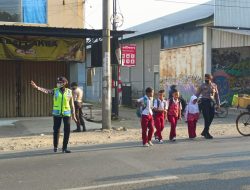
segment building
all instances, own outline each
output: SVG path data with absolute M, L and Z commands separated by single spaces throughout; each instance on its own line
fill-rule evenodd
M 25 0 L 0 1 L 0 117 L 35 116 L 45 116 L 50 115 L 52 104 L 52 98 L 36 91 L 30 87 L 30 80 L 34 80 L 41 86 L 48 88 L 54 88 L 57 76 L 65 76 L 73 80 L 77 80 L 76 67 L 79 67 L 79 62 L 83 62 L 84 57 L 85 38 L 82 36 L 73 37 L 76 32 L 74 29 L 84 28 L 84 3 L 80 0 L 75 0 L 68 2 L 60 0 L 39 0 L 35 1 Z
M 52 105 L 52 97 L 39 92 L 31 88 L 30 81 L 33 80 L 40 86 L 50 89 L 56 87 L 56 78 L 60 76 L 66 76 L 70 83 L 74 81 L 79 83 L 81 87 L 85 88 L 85 80 L 84 75 L 80 74 L 84 71 L 85 66 L 84 62 L 85 58 L 85 53 L 86 39 L 92 40 L 98 38 L 102 38 L 102 30 L 94 30 L 84 29 L 84 1 L 80 0 L 73 0 L 69 1 L 63 0 L 38 0 L 34 1 L 26 0 L 9 0 L 7 1 L 0 1 L 0 117 L 14 117 L 45 116 L 51 115 Z M 122 36 L 124 32 L 119 31 L 110 33 L 113 35 Z
M 212 73 L 215 77 L 215 81 L 218 85 L 222 99 L 226 98 L 230 99 L 234 93 L 250 93 L 250 35 L 250 20 L 248 18 L 250 13 L 245 7 L 250 7 L 250 3 L 242 0 L 230 1 L 226 1 L 216 0 L 200 5 L 135 26 L 128 29 L 136 32 L 134 34 L 126 35 L 121 41 L 122 44 L 136 44 L 136 66 L 128 68 L 126 67 L 121 67 L 121 79 L 124 86 L 131 86 L 132 90 L 132 98 L 137 98 L 144 94 L 144 89 L 149 86 L 153 87 L 156 91 L 162 88 L 168 90 L 170 85 L 177 84 L 182 95 L 187 99 L 193 94 L 196 88 L 202 81 L 205 73 Z M 88 86 L 88 91 L 87 98 L 94 100 L 100 99 L 101 82 L 99 77 L 101 68 L 89 68 L 93 71 L 92 86 Z M 90 65 L 91 60 L 87 56 L 87 65 Z

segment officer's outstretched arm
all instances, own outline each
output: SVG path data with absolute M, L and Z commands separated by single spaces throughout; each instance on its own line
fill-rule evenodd
M 53 96 L 53 90 L 49 89 L 47 89 L 37 86 L 35 82 L 31 80 L 30 84 L 31 84 L 32 87 L 46 94 L 52 94 Z

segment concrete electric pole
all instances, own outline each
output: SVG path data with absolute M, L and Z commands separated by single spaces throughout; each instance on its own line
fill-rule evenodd
M 119 63 L 116 64 L 112 63 L 112 78 L 114 82 L 114 88 L 115 94 L 114 92 L 114 97 L 112 97 L 112 111 L 115 117 L 117 118 L 119 115 L 119 94 L 118 90 L 119 82 Z M 113 16 L 112 14 L 113 21 L 112 19 L 113 25 L 113 31 L 116 31 L 117 29 L 117 1 L 115 0 L 113 0 Z M 115 39 L 113 36 L 114 43 L 112 44 L 116 44 L 116 42 L 115 42 L 116 40 L 118 44 L 118 39 Z M 113 48 L 115 52 L 111 52 L 115 54 L 118 47 Z
M 102 88 L 102 129 L 110 129 L 111 127 L 111 75 L 110 54 L 110 0 L 103 0 L 103 42 L 102 46 L 103 64 L 103 74 L 102 79 L 103 77 Z

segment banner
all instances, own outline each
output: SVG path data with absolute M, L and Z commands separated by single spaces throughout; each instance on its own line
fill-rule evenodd
M 46 37 L 19 36 L 6 36 L 0 35 L 0 60 L 21 60 L 44 61 L 68 61 L 83 62 L 85 59 L 85 50 L 84 52 L 85 44 L 85 39 L 64 38 Z
M 122 66 L 128 67 L 132 67 L 136 66 L 136 44 L 123 44 L 122 47 Z

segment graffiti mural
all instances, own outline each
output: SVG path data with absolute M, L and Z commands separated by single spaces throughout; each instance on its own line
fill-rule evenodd
M 189 100 L 192 95 L 196 92 L 197 87 L 201 84 L 202 80 L 203 79 L 199 76 L 191 75 L 188 76 L 184 75 L 180 75 L 180 76 L 176 78 L 174 77 L 160 80 L 160 87 L 166 91 L 167 93 L 170 89 L 170 86 L 173 85 L 177 85 L 177 88 L 184 99 Z
M 212 49 L 212 71 L 214 78 L 215 83 L 217 83 L 221 99 L 227 99 L 231 101 L 233 94 L 250 94 L 250 47 L 240 47 L 236 48 L 232 48 Z

